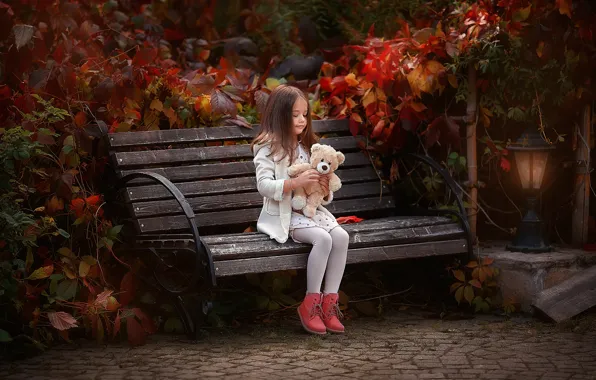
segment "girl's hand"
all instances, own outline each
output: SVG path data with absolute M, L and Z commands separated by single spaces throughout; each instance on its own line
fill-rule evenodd
M 327 175 L 320 175 L 319 178 L 319 185 L 320 185 L 322 189 L 324 194 L 326 194 L 325 196 L 326 198 L 329 193 L 329 175 L 325 174 Z
M 314 169 L 310 169 L 300 174 L 298 177 L 293 179 L 293 188 L 305 187 L 312 184 L 319 182 L 320 174 Z

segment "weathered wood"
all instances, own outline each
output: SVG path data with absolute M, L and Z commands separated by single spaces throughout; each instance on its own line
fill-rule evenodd
M 258 219 L 261 208 L 250 208 L 247 209 L 224 211 L 200 214 L 196 216 L 196 220 L 198 227 L 205 227 L 246 224 L 253 223 Z M 355 214 L 372 211 L 386 211 L 394 208 L 394 203 L 392 199 L 386 196 L 381 199 L 378 197 L 372 198 L 354 199 L 334 201 L 326 208 L 336 216 Z M 136 219 L 134 223 L 139 233 L 152 233 L 169 231 L 174 232 L 188 230 L 188 222 L 184 216 L 166 216 L 162 217 L 154 217 L 150 218 Z
M 536 297 L 533 306 L 543 312 L 555 321 L 560 322 L 570 318 L 596 305 L 596 266 L 584 270 L 574 275 L 569 279 L 557 285 L 542 291 Z
M 467 243 L 465 239 L 454 240 L 385 246 L 350 249 L 348 252 L 347 264 L 353 264 L 391 260 L 407 259 L 432 256 L 451 255 L 467 251 Z M 236 275 L 250 273 L 259 273 L 292 269 L 302 269 L 306 267 L 308 257 L 308 253 L 301 253 L 288 255 L 230 260 L 216 262 L 216 275 L 219 277 Z
M 391 245 L 454 239 L 463 237 L 463 231 L 457 224 L 446 224 L 444 225 L 416 227 L 410 228 L 381 230 L 377 231 L 350 232 L 350 248 L 357 248 L 375 246 L 384 246 Z M 216 261 L 246 258 L 283 255 L 309 252 L 312 246 L 307 244 L 301 244 L 291 241 L 281 244 L 271 240 L 263 241 L 250 241 L 236 242 L 225 244 L 219 244 L 211 246 L 211 251 Z
M 219 179 L 206 181 L 186 182 L 177 183 L 176 185 L 186 198 L 197 196 L 220 194 L 252 191 L 256 189 L 256 179 L 254 175 L 249 177 L 238 177 L 227 179 Z M 166 199 L 173 199 L 172 195 L 162 186 L 158 185 L 150 185 L 139 187 L 129 187 L 124 190 L 125 198 L 126 202 L 144 201 Z M 337 174 L 341 179 L 343 184 L 347 184 L 378 180 L 378 176 L 372 166 L 360 168 L 338 170 Z
M 198 165 L 175 166 L 159 168 L 139 168 L 119 171 L 118 174 L 121 177 L 137 172 L 141 170 L 159 174 L 167 178 L 174 183 L 210 179 L 237 177 L 245 175 L 255 176 L 255 168 L 251 158 L 251 161 L 220 163 L 211 163 Z M 374 170 L 367 155 L 362 152 L 354 152 L 345 154 L 346 159 L 341 168 L 345 169 L 355 167 L 369 167 Z M 128 183 L 131 185 L 155 184 L 147 179 L 138 179 Z
M 237 145 L 202 147 L 178 149 L 147 150 L 143 151 L 127 152 L 117 152 L 113 153 L 113 160 L 121 168 L 158 165 L 162 166 L 166 166 L 178 164 L 196 163 L 220 160 L 253 159 L 253 152 L 248 144 Z M 322 144 L 330 145 L 341 152 L 355 151 L 359 149 L 357 141 L 354 137 L 350 136 L 321 139 Z
M 586 105 L 583 110 L 582 121 L 575 132 L 579 135 L 577 139 L 576 160 L 575 191 L 575 201 L 573 205 L 572 216 L 572 245 L 575 247 L 582 247 L 588 240 L 588 231 L 590 212 L 590 204 L 589 206 L 591 191 L 590 159 L 591 123 L 591 109 L 590 105 Z
M 164 130 L 155 131 L 120 133 L 114 133 L 109 135 L 108 141 L 111 150 L 118 150 L 129 149 L 135 147 L 147 147 L 157 145 L 169 145 L 195 143 L 211 141 L 238 140 L 250 140 L 258 133 L 260 126 L 257 124 L 252 126 L 252 129 L 236 126 L 211 127 Z M 349 132 L 349 124 L 348 119 L 342 119 L 340 120 L 317 120 L 313 121 L 313 128 L 316 133 L 321 134 Z
M 221 210 L 240 209 L 262 206 L 263 197 L 257 192 L 254 186 L 250 192 L 213 195 L 187 198 L 188 203 L 196 213 L 212 212 Z M 173 200 L 162 200 L 143 202 L 136 202 L 131 205 L 132 212 L 136 218 L 141 218 L 151 216 L 184 214 L 178 202 Z M 386 195 L 390 192 L 387 186 L 381 187 L 378 182 L 363 182 L 365 183 L 348 184 L 343 186 L 339 191 L 334 194 L 334 200 L 338 200 L 359 197 L 368 197 L 378 195 L 382 189 Z
M 359 223 L 347 224 L 341 226 L 349 233 L 355 232 L 376 231 L 395 229 L 411 228 L 423 226 L 435 226 L 455 223 L 451 218 L 436 216 L 393 216 L 381 218 L 366 220 Z M 151 247 L 162 248 L 182 249 L 193 248 L 192 234 L 148 234 L 146 235 L 140 235 L 134 244 L 140 248 L 147 248 Z M 240 243 L 258 241 L 266 241 L 271 239 L 266 234 L 255 232 L 249 233 L 238 233 L 218 235 L 203 236 L 202 238 L 210 247 L 219 244 L 228 244 L 232 242 Z

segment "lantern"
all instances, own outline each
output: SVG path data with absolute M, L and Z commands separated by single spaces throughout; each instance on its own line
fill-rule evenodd
M 537 203 L 536 195 L 540 192 L 550 152 L 554 147 L 546 142 L 538 132 L 534 129 L 530 128 L 524 132 L 514 144 L 507 147 L 508 150 L 514 152 L 514 157 L 517 169 L 523 190 L 527 193 L 528 211 L 522 220 L 511 245 L 506 247 L 511 251 L 531 253 L 549 252 L 553 248 L 546 243 L 543 237 L 542 222 L 536 209 Z

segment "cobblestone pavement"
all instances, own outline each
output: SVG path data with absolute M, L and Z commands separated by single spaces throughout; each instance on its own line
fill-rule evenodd
M 523 318 L 507 321 L 493 317 L 481 317 L 470 320 L 450 321 L 431 320 L 402 313 L 396 313 L 382 318 L 362 318 L 347 322 L 348 333 L 342 336 L 310 337 L 299 330 L 297 321 L 291 320 L 273 328 L 255 328 L 247 332 L 235 332 L 215 334 L 198 343 L 186 341 L 179 336 L 160 335 L 152 337 L 147 345 L 135 348 L 124 345 L 98 346 L 89 342 L 55 348 L 40 356 L 23 361 L 0 364 L 0 378 L 9 380 L 74 379 L 203 379 L 207 378 L 246 379 L 278 378 L 289 379 L 319 378 L 392 379 L 596 379 L 596 332 L 592 329 L 588 332 L 568 332 L 564 329 Z

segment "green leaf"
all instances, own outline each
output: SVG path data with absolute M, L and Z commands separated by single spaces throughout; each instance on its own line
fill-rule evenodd
M 474 291 L 472 286 L 471 285 L 467 285 L 464 289 L 464 298 L 469 302 L 470 306 L 474 297 Z
M 141 298 L 140 301 L 145 304 L 156 304 L 156 300 L 154 296 L 151 292 L 145 292 Z
M 182 324 L 181 320 L 177 317 L 171 317 L 166 320 L 166 321 L 164 325 L 164 331 L 167 333 L 179 333 L 184 332 L 183 324 Z
M 531 8 L 531 4 L 526 7 L 527 8 L 522 8 L 516 11 L 512 14 L 512 21 L 515 22 L 521 22 L 527 20 L 530 14 Z
M 257 296 L 255 300 L 256 302 L 256 307 L 261 310 L 263 310 L 267 308 L 270 300 L 269 297 L 265 296 L 259 296 L 261 295 Z
M 0 342 L 4 343 L 11 342 L 12 340 L 12 338 L 10 334 L 6 331 L 2 329 L 0 329 Z
M 67 239 L 70 238 L 70 234 L 66 231 L 60 228 L 58 229 L 58 233 L 62 236 Z
M 69 300 L 75 297 L 78 287 L 78 283 L 76 279 L 66 279 L 61 282 L 58 286 L 56 290 L 56 297 L 65 300 Z
M 48 277 L 52 274 L 54 267 L 53 265 L 43 267 L 39 268 L 32 273 L 25 279 L 30 280 L 36 280 L 43 279 Z

